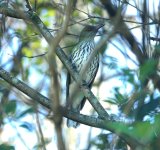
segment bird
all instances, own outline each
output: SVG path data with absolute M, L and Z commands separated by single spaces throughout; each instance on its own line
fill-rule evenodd
M 78 72 L 81 77 L 81 80 L 86 82 L 89 88 L 91 88 L 99 67 L 99 55 L 97 51 L 97 53 L 91 61 L 87 68 L 86 68 L 84 72 L 82 71 L 83 69 L 82 68 L 88 63 L 88 59 L 91 54 L 94 50 L 95 48 L 95 44 L 94 39 L 99 29 L 104 26 L 104 24 L 100 24 L 96 26 L 90 25 L 86 25 L 82 30 L 80 33 L 78 44 L 73 48 L 73 52 L 70 54 L 69 59 L 74 69 Z M 72 111 L 78 113 L 80 113 L 80 111 L 83 107 L 85 103 L 86 99 L 80 87 L 76 86 L 76 84 L 77 84 L 71 76 L 69 72 L 67 72 L 66 89 L 66 94 L 67 108 Z M 79 123 L 75 121 L 68 119 L 67 120 L 67 126 L 70 127 L 77 128 L 79 125 Z M 70 92 L 72 91 L 76 88 L 74 87 L 77 87 L 75 93 Z

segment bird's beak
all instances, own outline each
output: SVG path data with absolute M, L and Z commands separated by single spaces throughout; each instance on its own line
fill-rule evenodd
M 96 27 L 97 31 L 98 30 L 104 26 L 106 24 L 102 23 L 100 25 L 99 23 Z

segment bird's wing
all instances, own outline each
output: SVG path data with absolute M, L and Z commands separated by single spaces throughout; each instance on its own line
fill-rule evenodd
M 66 87 L 66 105 L 69 109 L 73 109 L 74 105 L 73 107 L 73 103 L 76 102 L 71 100 L 70 101 L 71 91 L 74 91 L 76 83 L 72 78 L 69 72 L 67 72 Z M 84 96 L 82 90 L 80 93 L 81 88 L 80 90 L 79 86 L 77 90 L 79 91 L 78 94 L 75 90 L 76 94 L 75 92 L 74 97 L 77 101 L 76 106 L 77 111 L 79 112 L 83 107 L 85 103 L 86 99 Z M 77 103 L 80 102 L 80 104 Z
M 92 80 L 90 84 L 89 85 L 90 90 L 91 88 L 97 74 L 97 73 L 99 67 L 99 63 L 97 64 L 96 73 L 94 75 Z
M 66 105 L 68 105 L 69 101 L 69 88 L 71 81 L 71 77 L 68 71 L 67 70 L 67 74 L 66 85 Z
M 90 84 L 88 85 L 91 90 L 92 86 L 92 85 L 96 76 L 99 66 L 99 62 L 98 64 L 98 68 L 97 66 L 96 73 L 95 72 L 94 76 Z M 82 101 L 80 106 L 80 110 L 83 108 L 86 101 L 86 100 L 85 96 Z

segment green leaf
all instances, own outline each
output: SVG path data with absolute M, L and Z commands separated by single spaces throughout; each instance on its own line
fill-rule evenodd
M 99 7 L 95 7 L 93 10 L 93 12 L 94 14 L 102 16 L 102 9 Z
M 140 67 L 140 73 L 139 77 L 142 82 L 146 82 L 144 81 L 151 76 L 153 74 L 154 74 L 157 69 L 157 65 L 158 61 L 155 59 L 151 59 L 147 60 L 145 64 Z
M 25 47 L 23 49 L 23 53 L 24 55 L 29 57 L 33 55 L 33 53 L 29 48 Z
M 109 98 L 103 101 L 110 103 L 111 104 L 117 104 L 116 99 L 112 98 Z
M 12 146 L 8 144 L 4 143 L 6 144 L 1 144 L 0 146 L 0 150 L 15 150 L 14 146 Z
M 35 112 L 33 108 L 31 108 L 33 107 L 29 108 L 23 111 L 18 115 L 17 116 L 16 118 L 18 119 L 22 118 L 28 114 L 34 113 Z
M 120 88 L 119 87 L 115 87 L 114 90 L 115 102 L 116 100 L 117 104 L 121 105 L 121 104 L 125 103 L 128 99 L 127 95 L 123 94 L 120 93 Z
M 78 11 L 74 11 L 73 14 L 74 17 L 78 17 L 79 16 L 79 12 Z
M 122 74 L 125 74 L 122 76 L 122 80 L 123 80 L 135 85 L 135 71 L 132 70 L 127 68 L 122 68 Z
M 6 103 L 4 109 L 6 114 L 9 115 L 13 115 L 14 114 L 16 110 L 17 104 L 16 100 L 10 100 L 12 101 L 8 101 L 7 105 Z
M 150 121 L 141 122 L 137 122 L 131 125 L 127 125 L 123 123 L 114 122 L 110 123 L 108 123 L 106 124 L 110 126 L 110 127 L 116 131 L 116 133 L 122 134 L 122 133 L 136 140 L 142 142 L 140 143 L 146 144 L 150 142 L 154 139 L 155 135 L 155 134 L 159 135 L 159 125 L 160 117 L 153 123 L 148 122 Z
M 155 51 L 156 55 L 159 55 L 160 53 L 160 44 L 156 45 L 155 46 Z

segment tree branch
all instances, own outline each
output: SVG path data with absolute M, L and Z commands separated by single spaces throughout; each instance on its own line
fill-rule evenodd
M 89 88 L 84 85 L 88 85 L 87 84 L 83 85 L 81 85 L 81 81 L 78 72 L 75 72 L 75 71 L 72 66 L 71 63 L 66 55 L 60 47 L 59 45 L 56 49 L 56 53 L 59 58 L 65 66 L 72 76 L 77 83 L 81 86 L 85 96 L 86 96 L 91 104 L 97 112 L 102 118 L 104 118 L 108 119 L 109 115 L 108 114 L 102 106 L 94 95 Z M 35 26 L 38 30 L 43 36 L 45 38 L 49 45 L 52 45 L 53 36 L 52 35 L 40 19 L 35 12 L 31 11 L 25 12 L 18 11 L 18 12 L 14 10 L 12 12 L 12 9 L 6 8 L 3 7 L 3 9 L 4 11 L 1 10 L 2 8 L 2 6 L 0 6 L 0 12 L 0 13 L 4 13 L 9 16 L 14 17 L 14 14 L 22 14 L 20 15 L 15 15 L 15 17 L 21 19 L 30 20 Z
M 86 84 L 82 85 L 81 82 L 78 72 L 75 71 L 71 63 L 66 55 L 60 47 L 61 46 L 57 46 L 56 51 L 56 53 L 59 58 L 68 70 L 76 82 L 81 86 L 85 96 L 86 96 L 91 104 L 97 112 L 102 118 L 106 118 L 106 120 L 109 115 L 108 114 L 102 106 L 94 95 L 89 88 L 84 85 L 88 85 Z M 49 45 L 52 45 L 52 41 L 53 37 L 51 34 L 40 19 L 34 12 L 30 12 L 28 17 L 32 20 L 34 24 L 37 28 L 47 41 L 48 41 Z
M 114 5 L 112 4 L 110 0 L 101 0 L 101 2 L 108 13 L 111 19 L 111 21 L 113 24 L 114 26 L 118 20 L 118 25 L 120 25 L 116 27 L 118 28 L 117 30 L 120 34 L 122 36 L 127 40 L 131 47 L 131 51 L 134 53 L 138 60 L 140 64 L 144 64 L 143 63 L 145 60 L 144 54 L 139 46 L 139 45 L 132 33 L 130 31 L 126 24 L 124 23 L 123 18 L 120 13 L 122 13 L 118 10 L 120 9 L 115 9 Z M 118 19 L 117 21 L 117 17 L 118 15 Z
M 113 127 L 112 126 L 113 121 L 111 120 L 104 120 L 97 118 L 80 114 L 78 114 L 74 112 L 72 112 L 63 107 L 61 107 L 61 111 L 64 117 L 71 119 L 75 121 L 77 121 L 83 124 L 98 128 L 99 128 L 111 131 L 111 132 L 115 133 L 121 137 L 131 146 L 140 145 L 144 145 L 137 140 L 130 136 L 124 132 L 123 134 L 121 130 L 121 132 L 117 129 Z M 51 109 L 51 100 L 41 94 L 35 90 L 30 87 L 26 84 L 14 77 L 9 73 L 2 68 L 0 66 L 0 77 L 4 79 L 7 82 L 18 89 L 19 90 L 34 100 L 35 100 L 43 106 L 49 109 Z
M 58 68 L 56 60 L 55 53 L 56 48 L 59 44 L 59 43 L 64 36 L 68 27 L 68 24 L 70 19 L 70 15 L 72 11 L 72 0 L 67 0 L 66 3 L 65 10 L 65 14 L 64 19 L 61 30 L 58 31 L 56 36 L 53 38 L 52 39 L 52 45 L 50 45 L 50 47 L 47 57 L 48 55 L 48 62 L 49 68 L 51 75 L 51 83 L 52 107 L 53 113 L 56 115 L 53 117 L 54 125 L 55 123 L 55 128 L 57 133 L 57 137 L 58 145 L 59 150 L 65 150 L 65 145 L 63 141 L 62 130 L 62 118 L 63 118 L 62 114 L 60 110 L 60 95 L 59 97 L 60 89 L 58 77 L 58 73 L 57 68 Z
M 127 40 L 131 47 L 131 51 L 134 53 L 137 58 L 137 59 L 141 66 L 142 65 L 143 65 L 148 57 L 146 57 L 146 52 L 142 51 L 142 50 L 139 45 L 132 33 L 131 33 L 129 29 L 123 20 L 123 18 L 119 13 L 117 8 L 116 10 L 115 8 L 111 2 L 110 0 L 101 0 L 101 2 L 108 13 L 110 17 L 112 22 L 113 22 L 113 26 L 114 24 L 117 20 L 115 19 L 117 19 L 117 15 L 120 15 L 120 17 L 118 23 L 119 25 L 118 30 L 119 34 L 125 38 Z M 155 87 L 159 90 L 160 90 L 160 78 L 158 74 L 156 72 L 154 75 L 149 78 L 153 81 Z M 160 41 L 159 40 L 158 38 L 154 38 L 150 37 L 151 41 L 152 40 Z M 148 81 L 145 82 L 148 83 Z

